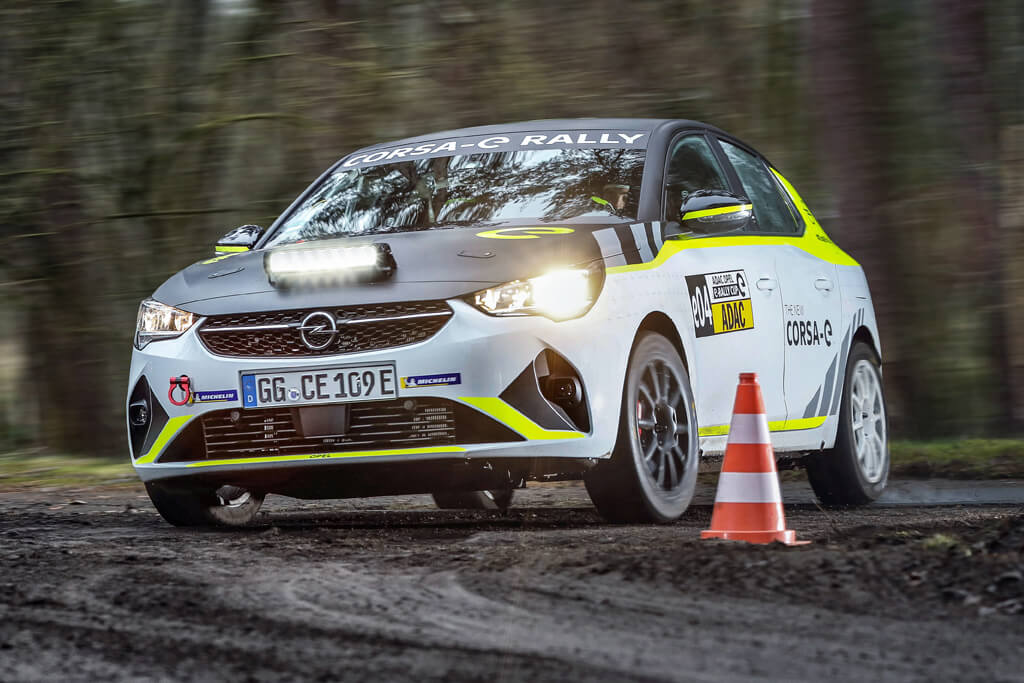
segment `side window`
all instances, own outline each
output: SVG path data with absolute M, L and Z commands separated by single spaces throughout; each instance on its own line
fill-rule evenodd
M 719 141 L 740 180 L 748 197 L 752 201 L 756 224 L 751 228 L 759 232 L 782 233 L 799 233 L 799 221 L 790 205 L 782 194 L 781 190 L 762 161 L 750 153 L 723 140 Z
M 665 181 L 665 219 L 670 220 L 677 220 L 685 194 L 700 190 L 728 190 L 728 184 L 724 174 L 710 146 L 702 135 L 695 134 L 683 137 L 674 143 L 670 152 Z

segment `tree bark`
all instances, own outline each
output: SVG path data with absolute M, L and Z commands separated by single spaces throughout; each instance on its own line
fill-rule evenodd
M 808 42 L 812 81 L 810 100 L 816 122 L 819 161 L 834 197 L 838 217 L 829 227 L 838 243 L 862 265 L 869 283 L 887 361 L 902 358 L 899 334 L 901 313 L 892 294 L 894 285 L 891 234 L 886 225 L 885 205 L 889 201 L 884 163 L 886 151 L 880 124 L 880 84 L 876 81 L 870 16 L 862 3 L 851 3 L 846 0 L 812 0 Z M 913 374 L 904 363 L 895 363 L 893 372 L 886 373 L 890 403 L 899 416 L 902 397 L 915 396 Z
M 953 121 L 950 130 L 961 161 L 956 168 L 959 212 L 975 248 L 965 251 L 962 266 L 971 275 L 970 282 L 973 307 L 981 316 L 996 401 L 993 429 L 1012 433 L 1024 423 L 1024 395 L 1015 387 L 1024 386 L 1024 367 L 1013 366 L 1008 330 L 1010 326 L 1004 254 L 1008 248 L 999 225 L 1000 187 L 998 149 L 999 123 L 988 78 L 986 15 L 986 3 L 982 0 L 936 0 L 939 43 L 937 51 L 942 61 L 947 105 Z

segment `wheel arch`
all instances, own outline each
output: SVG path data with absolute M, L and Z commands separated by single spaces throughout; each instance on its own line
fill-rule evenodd
M 851 342 L 851 349 L 853 344 L 858 341 L 864 342 L 866 344 L 872 349 L 878 359 L 879 363 L 881 363 L 881 355 L 879 347 L 870 329 L 865 325 L 861 325 L 854 333 Z
M 649 331 L 655 332 L 667 338 L 676 349 L 685 367 L 689 372 L 690 368 L 686 351 L 677 327 L 668 315 L 660 311 L 652 311 L 645 316 L 635 332 L 631 349 L 635 346 L 642 332 Z

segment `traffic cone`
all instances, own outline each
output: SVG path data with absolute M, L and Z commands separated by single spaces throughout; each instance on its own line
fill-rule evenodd
M 794 531 L 786 529 L 783 507 L 774 454 L 771 444 L 765 408 L 756 373 L 741 373 L 736 396 L 726 451 L 717 489 L 710 530 L 701 531 L 701 539 L 715 538 L 760 543 L 780 542 L 789 545 L 798 545 L 810 542 L 796 540 Z

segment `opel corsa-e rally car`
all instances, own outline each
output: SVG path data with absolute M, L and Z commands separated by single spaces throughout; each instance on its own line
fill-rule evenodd
M 863 270 L 828 237 L 790 183 L 754 149 L 715 127 L 687 120 L 581 119 L 476 127 L 381 144 L 354 152 L 327 170 L 267 230 L 245 225 L 221 238 L 214 255 L 170 277 L 140 308 L 130 375 L 127 416 L 132 460 L 158 511 L 174 525 L 243 524 L 253 519 L 267 492 L 316 499 L 430 492 L 444 508 L 507 508 L 514 488 L 531 478 L 582 477 L 599 512 L 610 521 L 669 521 L 680 517 L 692 499 L 700 457 L 724 452 L 738 373 L 756 371 L 763 392 L 773 444 L 781 457 L 802 458 L 817 496 L 830 505 L 873 501 L 886 485 L 889 461 L 878 330 Z

